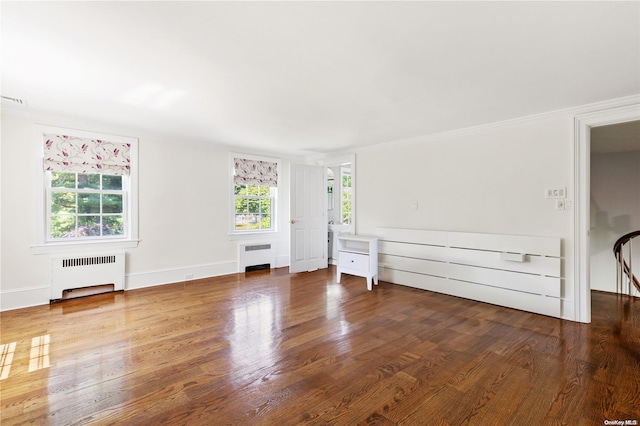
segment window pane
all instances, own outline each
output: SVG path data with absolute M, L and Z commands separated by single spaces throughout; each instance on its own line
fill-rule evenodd
M 244 214 L 237 214 L 235 217 L 235 229 L 238 230 L 243 230 L 247 228 L 246 223 L 246 219 Z
M 102 205 L 103 213 L 123 213 L 123 196 L 120 194 L 104 194 L 102 197 Z
M 265 229 L 270 229 L 271 227 L 271 216 L 269 215 L 263 215 L 261 219 L 261 224 L 260 228 Z
M 352 205 L 351 203 L 350 196 L 347 198 L 343 199 L 342 206 L 342 222 L 345 224 L 351 224 L 351 219 L 352 213 L 351 209 Z
M 258 216 L 254 214 L 249 214 L 245 215 L 247 226 L 251 229 L 256 229 L 258 226 Z
M 78 174 L 78 189 L 100 189 L 100 174 Z
M 259 195 L 262 196 L 269 196 L 270 194 L 270 187 L 261 186 L 260 188 L 259 186 Z
M 261 206 L 260 213 L 265 214 L 270 214 L 271 212 L 271 199 L 263 199 L 261 202 Z
M 247 200 L 243 198 L 236 198 L 235 202 L 236 206 L 236 213 L 246 213 L 247 211 Z
M 71 192 L 53 192 L 51 195 L 51 214 L 67 213 L 74 214 L 76 211 L 76 194 Z
M 122 176 L 102 175 L 102 179 L 103 189 L 106 190 L 122 190 Z
M 75 216 L 53 216 L 51 219 L 51 238 L 64 238 L 75 237 Z
M 75 188 L 75 173 L 51 172 L 51 188 Z
M 345 224 L 352 224 L 352 214 L 351 191 L 352 191 L 351 187 L 345 187 L 342 191 L 342 222 Z M 348 183 L 351 184 L 351 176 L 344 176 L 349 178 Z
M 78 213 L 81 214 L 96 213 L 100 213 L 100 194 L 78 193 Z
M 103 235 L 124 235 L 124 226 L 123 217 L 120 215 L 109 215 L 107 216 L 103 216 L 103 224 L 102 229 Z
M 246 195 L 247 188 L 246 185 L 242 184 L 244 185 L 235 184 L 234 189 L 234 194 L 237 195 Z
M 78 237 L 96 236 L 100 236 L 100 216 L 78 216 L 78 224 L 77 233 Z
M 249 213 L 259 213 L 260 211 L 260 199 L 251 198 L 247 200 Z

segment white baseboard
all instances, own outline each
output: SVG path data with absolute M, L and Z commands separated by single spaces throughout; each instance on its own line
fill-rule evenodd
M 286 267 L 289 266 L 289 256 L 287 255 L 279 255 L 281 256 L 276 256 L 275 267 L 276 268 Z
M 0 312 L 47 304 L 49 303 L 50 291 L 50 286 L 42 286 L 40 287 L 34 287 L 15 289 L 2 291 L 0 294 Z
M 213 264 L 197 265 L 175 269 L 171 269 L 141 273 L 130 274 L 125 277 L 125 290 L 130 290 L 155 286 L 197 279 L 206 278 L 237 273 L 238 262 L 223 262 Z
M 192 279 L 196 279 L 233 274 L 237 272 L 237 262 L 225 262 L 216 264 L 200 265 L 183 268 L 150 272 L 145 273 L 131 274 L 125 277 L 125 289 L 129 290 L 185 281 L 185 276 L 192 274 Z M 0 293 L 0 312 L 35 306 L 49 304 L 50 287 L 46 286 L 9 290 L 4 291 Z M 561 299 L 561 318 L 568 320 L 575 321 L 572 316 L 573 310 L 573 301 Z M 288 267 L 288 256 L 279 256 L 276 260 L 277 267 Z
M 216 264 L 198 265 L 175 269 L 171 269 L 141 273 L 136 273 L 125 276 L 125 289 L 129 290 L 167 284 L 189 280 L 232 274 L 237 272 L 237 262 L 225 262 Z M 33 287 L 0 291 L 0 311 L 6 311 L 48 304 L 50 300 L 50 286 Z

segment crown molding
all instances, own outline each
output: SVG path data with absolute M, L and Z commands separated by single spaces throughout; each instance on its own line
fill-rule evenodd
M 296 155 L 279 152 L 250 149 L 246 149 L 241 147 L 214 141 L 208 141 L 181 136 L 162 134 L 153 132 L 143 129 L 132 128 L 88 119 L 82 119 L 41 111 L 18 106 L 6 106 L 2 105 L 1 114 L 34 121 L 34 124 L 73 128 L 80 130 L 87 130 L 99 132 L 132 137 L 133 134 L 138 139 L 147 138 L 165 140 L 175 140 L 179 139 L 181 143 L 187 143 L 195 145 L 205 146 L 222 151 L 241 152 L 252 155 L 282 158 L 291 161 L 304 161 L 305 157 L 301 155 Z
M 332 153 L 332 155 L 373 151 L 391 148 L 406 145 L 418 144 L 438 140 L 468 135 L 489 129 L 507 127 L 522 124 L 539 120 L 561 117 L 573 117 L 596 112 L 635 105 L 640 105 L 640 94 L 573 107 L 561 109 L 495 122 L 449 131 L 381 143 L 364 147 Z
M 640 105 L 640 94 L 567 108 L 555 110 L 526 116 L 448 131 L 380 143 L 367 146 L 311 155 L 288 155 L 281 153 L 252 151 L 251 154 L 283 157 L 293 161 L 302 161 L 312 164 L 321 161 L 325 158 L 346 155 L 352 155 L 360 152 L 375 151 L 403 145 L 417 144 L 437 140 L 467 135 L 488 129 L 506 127 L 544 119 L 566 116 L 573 117 L 605 110 L 635 105 Z M 25 110 L 24 107 L 2 106 L 2 113 L 36 120 L 61 122 L 66 125 L 78 125 L 79 120 L 34 110 Z M 185 139 L 181 142 L 189 142 L 197 144 L 206 144 L 222 150 L 236 151 L 241 148 L 226 144 L 207 141 Z M 82 124 L 103 129 L 112 133 L 115 125 L 111 124 L 83 121 Z M 140 129 L 119 129 L 133 134 L 142 132 L 144 136 L 162 139 L 166 139 L 167 135 L 151 134 Z

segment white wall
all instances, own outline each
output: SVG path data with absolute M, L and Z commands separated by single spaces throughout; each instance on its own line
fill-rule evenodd
M 358 233 L 375 235 L 378 227 L 396 227 L 560 237 L 563 241 L 563 317 L 575 320 L 574 269 L 574 210 L 555 210 L 553 200 L 544 198 L 544 188 L 562 186 L 567 188 L 569 200 L 574 198 L 574 117 L 639 102 L 633 97 L 489 126 L 373 147 L 356 153 L 356 229 Z M 136 137 L 140 138 L 140 246 L 128 251 L 127 284 L 138 287 L 183 279 L 185 273 L 212 275 L 236 269 L 236 241 L 228 239 L 228 192 L 228 153 L 223 149 L 82 124 L 40 120 L 39 123 Z M 35 209 L 39 182 L 32 166 L 40 161 L 32 130 L 34 120 L 6 115 L 3 111 L 1 158 L 2 221 L 0 302 L 3 309 L 47 302 L 50 264 L 48 255 L 34 255 L 30 248 L 32 241 L 30 234 L 38 218 Z M 278 223 L 280 231 L 277 236 L 279 267 L 288 264 L 288 161 L 283 160 Z M 164 165 L 177 162 L 179 178 L 175 181 L 164 176 Z M 177 226 L 185 216 L 188 220 Z
M 2 113 L 2 167 L 1 171 L 2 193 L 2 212 L 0 304 L 3 310 L 48 303 L 50 275 L 50 254 L 33 254 L 34 232 L 40 219 L 36 209 L 40 182 L 37 167 L 41 162 L 39 155 L 40 148 L 34 134 L 34 123 L 139 137 L 139 234 L 140 242 L 137 248 L 127 250 L 126 282 L 129 289 L 183 280 L 186 274 L 193 274 L 194 278 L 237 272 L 237 244 L 248 239 L 234 240 L 229 238 L 229 159 L 227 150 L 206 145 L 131 133 L 118 129 L 96 128 L 85 124 Z M 267 238 L 277 244 L 278 266 L 288 266 L 289 161 L 283 160 L 279 186 L 278 227 L 281 231 Z
M 591 153 L 591 221 L 590 246 L 591 288 L 603 291 L 616 292 L 616 263 L 612 250 L 612 246 L 619 237 L 629 232 L 640 229 L 640 151 L 633 152 Z M 633 272 L 636 276 L 640 275 L 640 248 L 636 242 L 632 264 L 636 266 L 638 272 Z
M 375 235 L 377 227 L 392 227 L 558 237 L 562 238 L 563 268 L 563 317 L 574 319 L 573 270 L 573 210 L 556 210 L 553 200 L 544 198 L 544 188 L 561 186 L 568 188 L 568 197 L 573 198 L 572 190 L 574 182 L 573 163 L 573 116 L 567 114 L 521 121 L 493 127 L 480 128 L 466 134 L 462 132 L 405 143 L 399 143 L 360 152 L 356 156 L 357 173 L 356 190 L 358 199 L 356 223 L 358 233 Z

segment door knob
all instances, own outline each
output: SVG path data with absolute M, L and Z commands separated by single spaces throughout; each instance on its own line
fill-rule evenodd
M 290 220 L 290 224 L 292 224 L 296 223 L 296 220 L 292 219 Z

